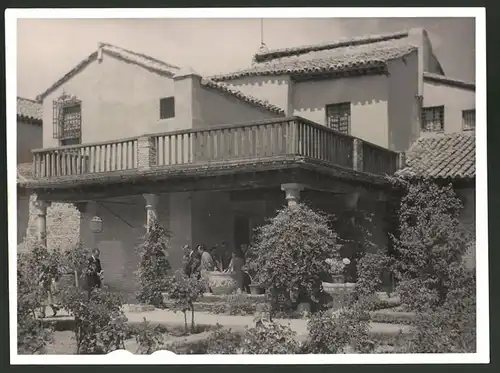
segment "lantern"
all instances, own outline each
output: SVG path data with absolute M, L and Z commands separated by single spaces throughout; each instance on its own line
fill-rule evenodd
M 90 223 L 90 228 L 92 233 L 101 233 L 103 230 L 103 223 L 102 219 L 98 216 L 94 216 L 96 217 L 93 217 Z

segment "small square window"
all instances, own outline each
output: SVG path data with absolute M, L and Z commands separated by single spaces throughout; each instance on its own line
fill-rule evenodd
M 175 100 L 173 96 L 169 97 L 163 98 L 160 99 L 160 119 L 166 119 L 175 117 Z
M 462 113 L 463 129 L 464 131 L 475 130 L 475 109 L 470 109 L 468 110 L 463 110 Z
M 444 106 L 437 106 L 433 107 L 428 107 L 422 108 L 422 131 L 427 132 L 440 132 L 444 131 Z
M 349 134 L 350 130 L 351 110 L 351 105 L 348 101 L 347 103 L 332 104 L 326 106 L 326 123 L 327 127 L 337 131 L 345 134 Z

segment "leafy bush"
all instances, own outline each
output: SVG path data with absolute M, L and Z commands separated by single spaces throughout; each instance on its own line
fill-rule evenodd
M 135 333 L 135 339 L 138 346 L 136 353 L 143 354 L 151 354 L 156 351 L 160 350 L 164 345 L 164 340 L 162 330 L 162 328 L 158 326 L 153 326 L 144 318 L 143 322 L 136 328 Z
M 211 332 L 209 336 L 205 342 L 205 349 L 204 353 L 209 354 L 235 354 L 239 353 L 240 348 L 242 340 L 242 334 L 233 332 L 229 329 L 225 329 L 218 323 L 215 330 Z
M 308 324 L 309 334 L 303 348 L 304 353 L 321 354 L 329 354 L 344 353 L 350 348 L 358 352 L 367 352 L 372 346 L 368 338 L 369 322 L 370 318 L 368 313 L 359 306 L 357 307 L 341 309 L 337 314 L 330 312 L 320 312 L 313 315 Z
M 357 261 L 357 280 L 355 290 L 358 296 L 370 296 L 380 289 L 382 282 L 382 272 L 390 267 L 389 257 L 387 255 L 380 253 L 366 253 Z
M 137 271 L 140 287 L 137 298 L 140 302 L 153 305 L 157 307 L 163 307 L 163 298 L 162 293 L 168 288 L 168 274 L 171 267 L 167 257 L 169 246 L 170 233 L 161 227 L 155 219 L 145 236 L 143 243 L 138 247 L 138 251 L 140 258 L 139 266 Z
M 414 324 L 414 332 L 407 346 L 408 353 L 472 353 L 476 351 L 476 286 L 475 277 L 473 272 L 461 266 L 455 266 L 451 269 L 452 275 L 452 282 L 444 303 L 430 312 L 418 312 Z
M 46 344 L 51 341 L 53 333 L 53 328 L 48 324 L 43 322 L 37 318 L 37 312 L 44 306 L 47 295 L 47 286 L 50 286 L 51 280 L 59 275 L 59 258 L 57 254 L 50 252 L 44 247 L 32 241 L 29 245 L 29 251 L 19 254 L 17 262 L 17 304 L 18 326 L 17 338 L 18 352 L 21 354 L 37 354 L 44 353 Z
M 187 312 L 191 310 L 191 332 L 195 332 L 194 308 L 194 304 L 203 294 L 205 287 L 203 280 L 198 280 L 195 276 L 189 277 L 185 275 L 182 271 L 176 271 L 176 273 L 172 276 L 168 282 L 168 286 L 167 290 L 169 299 L 173 300 L 174 305 L 174 310 L 178 310 L 183 311 L 185 323 L 185 333 L 188 334 Z
M 119 295 L 98 289 L 93 290 L 88 299 L 88 293 L 73 287 L 63 291 L 63 306 L 75 319 L 75 336 L 77 347 L 76 354 L 106 354 L 116 349 L 120 349 L 124 348 L 124 341 L 127 334 L 127 320 L 122 310 L 122 301 Z
M 394 183 L 405 191 L 399 210 L 399 237 L 392 236 L 396 258 L 393 268 L 396 277 L 399 282 L 398 289 L 402 302 L 417 310 L 423 310 L 437 307 L 443 304 L 450 289 L 451 270 L 453 266 L 462 262 L 463 255 L 469 247 L 470 235 L 460 222 L 459 216 L 462 205 L 451 185 L 445 186 L 440 186 L 428 181 L 421 181 L 417 183 L 410 183 L 397 179 L 392 179 Z
M 73 247 L 63 252 L 62 259 L 62 273 L 74 273 L 75 275 L 76 285 L 81 286 L 79 285 L 85 281 L 85 274 L 87 267 L 88 263 L 88 259 L 91 254 L 90 249 L 84 247 L 81 242 Z
M 268 322 L 260 319 L 253 328 L 248 328 L 247 327 L 238 353 L 245 354 L 294 354 L 299 352 L 300 346 L 299 342 L 296 339 L 296 333 L 288 327 L 274 322 Z
M 286 207 L 278 212 L 277 216 L 273 218 L 265 225 L 258 228 L 255 240 L 247 253 L 248 267 L 256 282 L 266 289 L 273 307 L 273 312 L 286 309 L 302 301 L 318 303 L 321 290 L 322 279 L 329 269 L 326 259 L 337 257 L 339 248 L 337 241 L 337 235 L 329 228 L 327 216 L 312 210 L 303 203 L 293 207 Z

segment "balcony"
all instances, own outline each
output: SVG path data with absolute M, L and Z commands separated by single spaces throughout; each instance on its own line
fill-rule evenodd
M 138 174 L 153 170 L 166 172 L 184 170 L 203 167 L 208 168 L 220 165 L 242 165 L 254 162 L 271 162 L 283 159 L 299 159 L 315 162 L 324 166 L 335 167 L 355 172 L 376 175 L 392 174 L 398 169 L 399 153 L 377 146 L 354 137 L 342 134 L 318 124 L 299 117 L 293 117 L 236 125 L 230 125 L 146 135 L 139 137 L 112 141 L 46 149 L 33 150 L 33 175 L 36 180 L 48 182 L 64 179 L 69 181 L 90 177 L 97 179 L 101 176 Z

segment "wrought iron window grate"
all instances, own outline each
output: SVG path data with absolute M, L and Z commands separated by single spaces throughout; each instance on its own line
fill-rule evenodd
M 350 130 L 351 114 L 351 106 L 349 102 L 345 103 L 333 104 L 326 106 L 326 121 L 327 127 L 337 131 L 345 134 L 349 134 Z
M 82 123 L 81 106 L 81 101 L 74 96 L 70 96 L 64 93 L 56 100 L 53 103 L 53 137 L 64 142 L 79 143 L 81 138 L 81 127 Z
M 463 110 L 462 113 L 463 130 L 475 130 L 475 109 L 471 109 L 467 110 Z
M 422 108 L 422 131 L 427 132 L 442 132 L 444 129 L 444 106 L 437 106 L 433 107 L 428 107 Z

